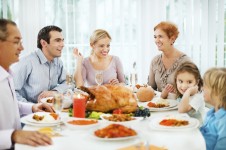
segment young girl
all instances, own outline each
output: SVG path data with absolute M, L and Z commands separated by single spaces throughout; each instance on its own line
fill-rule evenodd
M 177 89 L 176 95 L 177 93 L 177 99 L 180 103 L 178 105 L 178 111 L 181 113 L 189 113 L 187 114 L 191 117 L 197 118 L 202 124 L 204 114 L 205 112 L 204 107 L 205 109 L 205 103 L 201 94 L 201 90 L 203 83 L 200 73 L 197 67 L 194 63 L 190 62 L 184 62 L 178 69 L 175 75 L 176 91 Z
M 208 112 L 203 125 L 200 129 L 200 130 L 206 141 L 206 146 L 207 150 L 225 150 L 226 136 L 226 85 L 226 68 L 212 68 L 207 71 L 204 75 L 204 85 L 203 89 L 204 91 L 203 93 L 205 101 L 209 103 L 215 107 L 211 109 Z

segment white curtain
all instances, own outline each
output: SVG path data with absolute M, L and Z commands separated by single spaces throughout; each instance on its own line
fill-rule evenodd
M 178 25 L 180 34 L 175 44 L 177 48 L 184 52 L 193 59 L 203 74 L 209 67 L 218 66 L 226 66 L 225 41 L 225 23 L 226 0 L 134 0 L 63 0 L 14 0 L 13 13 L 14 19 L 18 24 L 23 37 L 23 44 L 25 48 L 23 56 L 33 51 L 37 48 L 37 35 L 39 30 L 43 27 L 52 24 L 62 27 L 65 40 L 65 46 L 62 59 L 68 72 L 73 73 L 76 64 L 72 54 L 72 49 L 77 46 L 86 57 L 90 54 L 89 37 L 95 28 L 101 28 L 106 29 L 112 37 L 111 48 L 111 54 L 119 56 L 122 60 L 126 76 L 130 73 L 133 62 L 137 61 L 138 82 L 141 84 L 147 82 L 150 63 L 153 57 L 159 53 L 158 49 L 155 45 L 153 35 L 153 27 L 161 21 L 168 20 L 173 22 Z M 5 6 L 2 6 L 4 11 Z
M 45 16 L 45 5 L 44 0 L 16 0 L 17 3 L 19 8 L 18 9 L 17 15 L 15 19 L 18 25 L 22 35 L 23 39 L 23 41 L 24 51 L 23 51 L 21 56 L 27 55 L 28 54 L 33 51 L 37 49 L 37 36 L 40 29 L 46 25 Z
M 140 48 L 136 51 L 138 51 L 138 56 L 137 54 L 138 60 L 138 71 L 139 83 L 147 83 L 148 73 L 149 75 L 149 68 L 152 58 L 158 54 L 159 54 L 159 52 L 155 44 L 154 39 L 154 27 L 160 22 L 165 20 L 166 18 L 166 11 L 165 7 L 166 5 L 166 1 L 164 0 L 143 0 L 141 1 L 140 10 L 141 10 L 139 15 L 140 17 L 140 29 L 139 29 L 141 34 L 139 38 L 139 42 Z

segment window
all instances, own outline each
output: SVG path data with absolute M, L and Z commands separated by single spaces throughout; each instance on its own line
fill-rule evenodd
M 58 0 L 46 0 L 44 5 L 49 6 L 46 10 L 46 24 L 58 24 L 63 30 L 65 34 L 65 48 L 63 54 L 62 59 L 66 67 L 68 72 L 72 73 L 75 69 L 76 64 L 72 52 L 74 47 L 78 47 L 78 48 L 84 56 L 89 56 L 91 50 L 89 44 L 89 39 L 91 35 L 94 30 L 100 28 L 104 29 L 108 31 L 112 38 L 111 47 L 111 54 L 119 56 L 124 62 L 128 62 L 132 67 L 132 61 L 136 61 L 136 51 L 138 48 L 138 29 L 139 25 L 138 18 L 138 0 L 93 0 L 68 0 L 67 2 Z M 125 64 L 124 66 L 125 71 L 130 69 Z
M 185 52 L 189 55 L 198 66 L 203 74 L 209 67 L 220 66 L 226 66 L 225 55 L 226 50 L 225 45 L 225 30 L 226 26 L 225 25 L 226 15 L 224 15 L 226 11 L 226 3 L 222 0 L 211 1 L 201 0 L 188 0 L 190 1 L 182 0 L 168 0 L 167 7 L 167 19 L 176 22 L 180 30 L 180 34 L 179 38 L 176 43 L 177 47 Z
M 153 29 L 156 24 L 164 20 L 168 20 L 173 22 L 178 25 L 180 33 L 179 37 L 176 41 L 175 46 L 182 51 L 189 55 L 198 66 L 203 74 L 209 67 L 220 66 L 226 66 L 226 0 L 169 0 L 163 1 L 155 0 L 151 1 L 147 0 L 68 0 L 64 1 L 60 0 L 25 0 L 21 1 L 17 0 L 10 0 L 8 1 L 0 0 L 0 15 L 5 18 L 11 18 L 17 22 L 23 37 L 23 42 L 25 49 L 23 53 L 28 53 L 36 49 L 36 39 L 38 31 L 44 26 L 52 24 L 59 26 L 63 29 L 65 40 L 65 47 L 63 52 L 62 59 L 66 68 L 69 73 L 73 73 L 75 69 L 76 63 L 75 59 L 72 54 L 73 47 L 77 47 L 85 57 L 90 55 L 91 50 L 89 44 L 89 37 L 95 29 L 100 28 L 107 30 L 110 34 L 112 38 L 110 54 L 119 56 L 123 63 L 125 74 L 129 74 L 132 68 L 133 61 L 137 61 L 138 83 L 147 83 L 147 78 L 151 59 L 158 53 L 159 53 L 153 39 Z M 35 4 L 35 8 L 30 6 Z

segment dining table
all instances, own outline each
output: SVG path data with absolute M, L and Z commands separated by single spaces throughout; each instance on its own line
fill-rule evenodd
M 69 128 L 65 124 L 61 124 L 61 131 L 56 131 L 61 136 L 52 137 L 53 144 L 48 146 L 40 146 L 36 147 L 15 143 L 15 150 L 67 150 L 71 149 L 78 150 L 113 150 L 122 149 L 128 147 L 127 149 L 131 149 L 131 145 L 135 149 L 139 150 L 139 144 L 152 145 L 165 149 L 170 150 L 206 150 L 206 146 L 205 141 L 199 129 L 199 126 L 197 125 L 190 128 L 173 129 L 169 128 L 156 128 L 152 125 L 161 118 L 169 116 L 177 116 L 190 117 L 186 114 L 182 114 L 178 113 L 177 109 L 168 109 L 170 110 L 152 111 L 150 117 L 143 118 L 137 121 L 127 125 L 134 130 L 139 134 L 134 138 L 130 139 L 131 138 L 120 140 L 110 140 L 104 139 L 104 140 L 93 138 L 93 132 L 109 124 L 110 123 L 103 120 L 99 120 L 99 126 L 94 127 L 89 129 L 75 129 Z M 28 124 L 25 123 L 23 130 L 29 130 L 34 131 L 38 130 L 44 127 Z M 64 112 L 60 114 L 62 120 L 69 117 L 68 113 Z M 55 126 L 52 127 L 55 131 Z M 141 101 L 137 103 L 140 105 Z

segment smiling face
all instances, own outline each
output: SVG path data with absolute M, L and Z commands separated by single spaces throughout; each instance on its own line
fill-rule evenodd
M 101 57 L 106 57 L 108 54 L 110 50 L 110 44 L 111 40 L 107 37 L 102 39 L 101 39 L 96 42 L 93 44 L 91 46 L 95 55 L 98 57 L 103 58 Z
M 155 42 L 159 50 L 163 51 L 170 48 L 170 46 L 171 48 L 174 41 L 174 38 L 173 37 L 169 38 L 166 33 L 162 30 L 160 29 L 156 29 L 154 32 L 154 36 Z
M 19 61 L 19 56 L 20 52 L 24 49 L 21 42 L 22 37 L 21 36 L 19 29 L 14 25 L 8 24 L 7 27 L 8 37 L 4 40 L 0 40 L 0 64 L 4 69 L 8 70 L 10 65 L 14 63 Z
M 197 85 L 197 82 L 194 75 L 188 72 L 182 72 L 178 74 L 176 80 L 177 88 L 179 92 L 183 95 L 186 91 L 187 89 L 196 85 Z
M 45 55 L 49 61 L 52 61 L 54 58 L 59 57 L 61 56 L 62 50 L 64 46 L 64 39 L 62 33 L 57 31 L 50 31 L 50 38 L 49 45 L 45 40 L 41 40 L 42 45 L 43 49 L 43 51 Z

